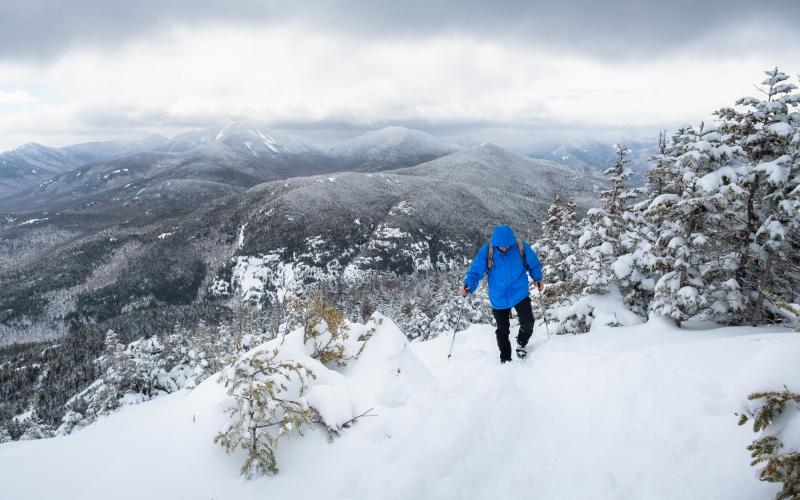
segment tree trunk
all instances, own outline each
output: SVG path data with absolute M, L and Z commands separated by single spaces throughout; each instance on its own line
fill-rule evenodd
M 757 326 L 760 318 L 760 313 L 763 303 L 764 296 L 763 291 L 766 286 L 770 274 L 773 261 L 773 251 L 768 251 L 767 259 L 761 281 L 757 291 L 757 296 L 753 306 L 751 318 L 751 326 Z
M 750 244 L 755 241 L 755 234 L 757 230 L 756 217 L 754 208 L 756 197 L 761 180 L 761 173 L 756 173 L 753 181 L 750 186 L 747 199 L 746 225 L 743 236 L 740 242 L 742 249 L 741 259 L 736 274 L 736 278 L 742 288 L 747 290 L 749 286 L 754 280 L 749 277 L 756 275 L 748 271 L 757 266 L 757 259 L 750 249 Z M 752 300 L 752 294 L 747 292 L 748 300 Z

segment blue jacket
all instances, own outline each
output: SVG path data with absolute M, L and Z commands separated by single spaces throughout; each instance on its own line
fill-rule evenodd
M 528 274 L 536 281 L 542 280 L 541 265 L 537 255 L 528 244 L 523 240 L 527 269 L 524 268 L 521 256 L 518 249 L 516 237 L 511 227 L 507 226 L 499 226 L 493 230 L 491 245 L 495 247 L 493 251 L 493 266 L 489 271 L 488 276 L 489 298 L 494 309 L 507 309 L 514 306 L 529 295 L 529 287 Z M 488 254 L 488 244 L 482 246 L 477 253 L 467 273 L 464 283 L 472 294 L 477 288 L 486 271 Z M 496 247 L 509 247 L 505 254 Z

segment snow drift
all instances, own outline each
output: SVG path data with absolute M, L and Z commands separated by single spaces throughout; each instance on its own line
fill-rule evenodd
M 18 499 L 142 499 L 214 498 L 218 499 L 295 498 L 399 499 L 594 498 L 762 499 L 773 495 L 777 486 L 758 482 L 745 448 L 752 438 L 750 430 L 736 425 L 734 413 L 740 409 L 749 390 L 800 380 L 796 364 L 786 360 L 800 359 L 800 336 L 778 327 L 728 328 L 700 331 L 678 330 L 659 320 L 620 329 L 599 326 L 586 335 L 546 338 L 539 324 L 528 360 L 499 366 L 494 337 L 489 326 L 473 326 L 457 334 L 453 358 L 447 362 L 448 337 L 410 344 L 388 319 L 375 332 L 358 360 L 321 385 L 338 388 L 317 394 L 336 421 L 372 408 L 375 417 L 363 419 L 331 443 L 323 430 L 289 438 L 279 447 L 280 475 L 245 481 L 239 476 L 240 457 L 226 455 L 211 439 L 226 423 L 224 410 L 231 400 L 214 376 L 191 391 L 184 390 L 137 406 L 127 407 L 70 436 L 0 445 L 0 473 L 4 497 Z

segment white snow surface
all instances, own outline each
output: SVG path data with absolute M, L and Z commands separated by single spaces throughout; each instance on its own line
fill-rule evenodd
M 409 345 L 387 319 L 357 362 L 343 371 L 343 383 L 329 383 L 313 397 L 325 402 L 327 420 L 338 421 L 372 406 L 374 417 L 364 418 L 329 444 L 322 430 L 283 441 L 277 451 L 280 475 L 246 480 L 239 476 L 242 455 L 229 456 L 211 440 L 224 423 L 228 396 L 213 376 L 195 388 L 125 408 L 70 436 L 0 445 L 1 497 L 18 500 L 55 498 L 64 499 L 310 499 L 760 499 L 773 497 L 779 486 L 757 481 L 746 447 L 755 438 L 749 425 L 737 427 L 734 412 L 741 411 L 748 391 L 798 385 L 800 371 L 800 335 L 778 327 L 679 330 L 660 319 L 621 328 L 598 327 L 586 335 L 547 338 L 538 324 L 527 360 L 500 366 L 492 327 L 474 325 L 457 334 L 453 357 L 448 361 L 449 336 Z M 340 406 L 346 392 L 353 408 Z

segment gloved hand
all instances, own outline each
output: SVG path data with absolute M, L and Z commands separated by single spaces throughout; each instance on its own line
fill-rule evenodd
M 470 291 L 470 290 L 468 286 L 464 285 L 460 290 L 461 296 L 465 298 Z
M 542 280 L 537 280 L 539 281 L 535 281 L 535 283 L 537 290 L 541 293 L 543 293 L 544 289 L 544 284 Z

